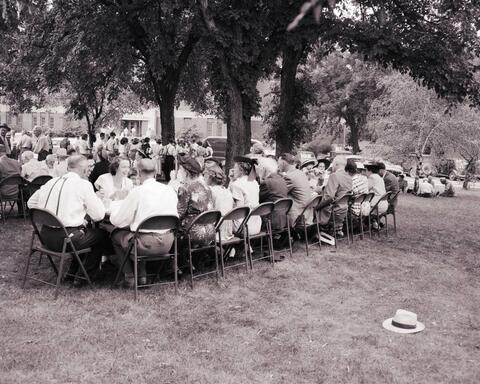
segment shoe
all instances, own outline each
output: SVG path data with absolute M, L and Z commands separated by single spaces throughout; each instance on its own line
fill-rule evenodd
M 336 234 L 337 238 L 343 238 L 345 236 L 343 232 L 344 231 L 339 230 L 341 231 L 336 231 Z

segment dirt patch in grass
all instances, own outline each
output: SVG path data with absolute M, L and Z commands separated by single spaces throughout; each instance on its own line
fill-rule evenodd
M 277 264 L 274 269 L 260 263 L 252 274 L 233 271 L 218 285 L 211 280 L 200 281 L 192 292 L 185 283 L 176 297 L 170 289 L 154 289 L 142 293 L 138 302 L 134 302 L 132 292 L 102 288 L 93 291 L 63 288 L 58 301 L 53 301 L 53 289 L 30 283 L 27 290 L 21 290 L 19 274 L 23 268 L 30 232 L 29 225 L 14 219 L 0 229 L 0 341 L 2 348 L 0 359 L 0 383 L 35 383 L 169 383 L 173 382 L 224 383 L 480 383 L 480 305 L 480 240 L 478 234 L 480 192 L 466 192 L 453 199 L 423 199 L 402 195 L 399 206 L 398 235 L 386 238 L 358 241 L 351 246 L 343 245 L 335 252 L 325 246 L 322 252 L 315 250 L 307 259 L 302 244 L 297 244 L 294 258 Z M 417 312 L 427 329 L 418 335 L 396 335 L 383 329 L 380 324 L 400 307 Z M 41 273 L 48 273 L 47 264 L 43 263 Z

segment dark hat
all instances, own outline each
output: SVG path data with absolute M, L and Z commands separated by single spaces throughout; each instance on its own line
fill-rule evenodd
M 4 123 L 0 125 L 0 129 L 3 129 L 1 128 L 8 130 L 6 131 L 10 131 L 12 129 L 5 123 Z
M 321 163 L 323 163 L 325 165 L 325 169 L 326 169 L 330 166 L 331 162 L 328 158 L 323 158 L 321 159 L 317 159 L 317 166 Z
M 251 166 L 258 165 L 258 160 L 255 158 L 244 156 L 235 156 L 233 160 L 234 160 L 234 162 L 250 164 Z
M 377 163 L 375 162 L 365 162 L 364 165 L 365 169 L 372 171 L 374 171 L 378 172 L 379 168 L 380 169 Z
M 179 159 L 179 165 L 180 165 L 185 169 L 192 174 L 197 175 L 201 173 L 202 172 L 202 168 L 198 161 L 193 158 L 189 156 L 180 156 Z

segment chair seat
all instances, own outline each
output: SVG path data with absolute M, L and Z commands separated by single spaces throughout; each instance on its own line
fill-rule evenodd
M 266 231 L 262 231 L 258 233 L 253 235 L 249 235 L 250 240 L 251 239 L 254 239 L 267 236 L 269 235 Z
M 34 246 L 31 251 L 40 252 L 43 254 L 54 256 L 60 257 L 64 254 L 62 252 L 58 252 L 50 250 L 46 248 L 38 246 Z M 77 250 L 77 254 L 91 253 L 91 248 L 84 248 L 86 249 Z M 73 251 L 68 251 L 64 253 L 67 254 L 73 255 Z
M 161 261 L 170 260 L 174 256 L 173 252 L 172 254 L 168 253 L 170 254 L 158 255 L 141 255 L 137 254 L 137 259 L 141 260 L 144 259 L 148 259 L 148 261 Z

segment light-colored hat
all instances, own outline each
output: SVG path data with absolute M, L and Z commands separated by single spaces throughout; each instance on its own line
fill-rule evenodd
M 424 324 L 418 321 L 417 320 L 417 314 L 406 310 L 398 309 L 394 317 L 388 319 L 383 322 L 383 327 L 388 330 L 398 333 L 407 334 L 420 332 L 424 330 L 425 328 Z
M 358 160 L 356 163 L 357 169 L 364 170 L 366 169 L 363 163 L 362 162 L 358 162 Z
M 59 148 L 58 150 L 57 148 L 56 154 L 58 158 L 66 158 L 68 157 L 67 150 L 64 148 Z

